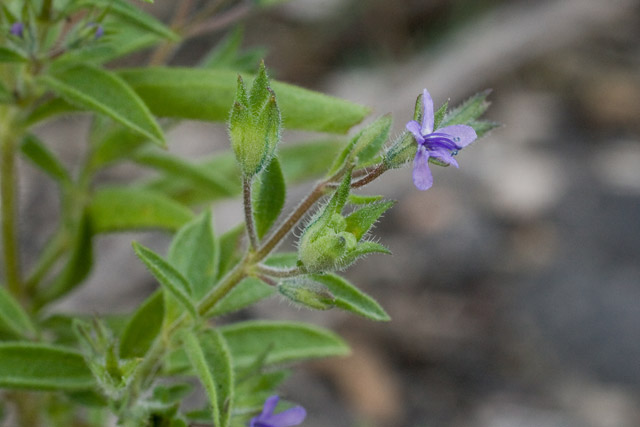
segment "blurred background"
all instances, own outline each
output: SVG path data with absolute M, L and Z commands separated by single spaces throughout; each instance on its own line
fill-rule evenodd
M 416 427 L 636 427 L 640 425 L 640 2 L 636 0 L 392 0 L 295 0 L 244 18 L 245 47 L 266 47 L 266 62 L 277 78 L 371 106 L 375 116 L 391 112 L 395 118 L 394 131 L 398 135 L 411 116 L 414 99 L 426 86 L 438 105 L 449 99 L 452 106 L 481 89 L 493 88 L 488 118 L 505 124 L 460 154 L 460 169 L 433 167 L 436 185 L 425 193 L 412 186 L 410 168 L 394 171 L 365 190 L 399 201 L 376 228 L 376 233 L 395 255 L 391 258 L 372 256 L 359 262 L 345 275 L 380 301 L 392 317 L 391 323 L 377 324 L 338 312 L 318 313 L 294 309 L 276 298 L 240 315 L 311 320 L 337 329 L 353 346 L 353 356 L 305 364 L 285 385 L 283 396 L 308 408 L 307 426 Z M 147 234 L 107 236 L 98 241 L 98 262 L 88 284 L 58 307 L 91 313 L 132 309 L 156 285 L 130 252 L 132 237 L 162 247 L 169 237 Z M 225 126 L 188 122 L 169 133 L 171 149 L 190 157 L 226 147 Z M 77 118 L 48 125 L 40 130 L 73 162 L 88 124 Z M 55 191 L 39 180 L 23 179 L 23 223 L 38 222 L 46 229 L 47 213 L 40 208 L 43 200 L 55 201 Z M 191 64 L 224 35 L 217 32 L 198 38 L 176 54 L 172 64 Z M 235 223 L 241 207 L 234 201 L 216 206 L 216 226 L 222 231 Z M 159 0 L 149 9 L 168 22 L 175 6 L 170 0 Z M 123 179 L 140 173 L 132 166 L 113 169 L 105 179 Z M 291 190 L 289 204 L 304 194 L 304 187 Z M 285 141 L 299 139 L 301 134 L 285 134 Z M 24 175 L 34 173 L 24 164 Z

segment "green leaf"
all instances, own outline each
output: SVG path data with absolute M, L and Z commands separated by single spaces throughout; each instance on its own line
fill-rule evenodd
M 81 354 L 70 349 L 41 344 L 22 342 L 0 343 L 0 387 L 39 390 L 70 390 L 87 389 L 94 387 L 94 379 Z
M 10 92 L 0 80 L 0 104 L 4 103 L 8 103 L 12 101 L 14 95 L 10 93 Z
M 260 239 L 266 234 L 277 219 L 284 206 L 286 194 L 286 188 L 283 174 L 278 159 L 274 157 L 266 170 L 262 173 L 254 186 L 254 196 L 253 207 L 256 231 Z
M 320 175 L 324 173 L 334 160 L 342 145 L 342 141 L 333 139 L 334 140 L 323 140 L 283 147 L 279 150 L 278 156 L 286 182 L 291 183 L 301 182 Z M 227 190 L 221 191 L 215 187 L 205 188 L 201 186 L 195 188 L 194 181 L 175 176 L 155 180 L 146 185 L 146 188 L 161 192 L 186 204 L 192 205 L 208 201 L 212 201 L 229 197 Z M 240 195 L 241 187 L 239 178 L 240 173 L 232 153 L 226 152 L 211 158 L 196 166 L 194 166 L 206 173 L 213 171 L 234 186 L 232 196 Z
M 219 262 L 217 280 L 221 279 L 240 259 L 241 255 L 241 247 L 240 247 L 245 230 L 244 223 L 241 223 L 222 234 L 219 238 Z
M 245 278 L 217 304 L 214 307 L 207 315 L 208 317 L 219 316 L 240 310 L 253 304 L 274 294 L 275 289 L 260 280 L 256 278 Z
M 159 193 L 139 188 L 113 187 L 97 190 L 94 194 L 89 205 L 93 231 L 97 233 L 138 229 L 158 228 L 172 230 L 176 230 L 193 218 L 193 213 L 183 205 Z
M 149 31 L 168 39 L 172 41 L 176 41 L 180 40 L 180 36 L 168 28 L 162 23 L 150 15 L 122 0 L 87 0 L 79 2 L 79 4 L 86 7 L 98 7 L 102 9 L 106 9 L 111 13 L 117 15 L 122 19 L 127 21 L 137 26 L 141 29 Z M 150 4 L 154 2 L 150 0 L 143 0 Z
M 241 26 L 237 26 L 233 31 L 216 45 L 203 59 L 200 64 L 200 68 L 224 68 L 237 71 L 248 72 L 255 70 L 256 66 L 260 61 L 260 59 L 265 57 L 266 49 L 258 47 L 241 51 L 241 47 L 243 38 L 243 30 Z
M 55 155 L 33 134 L 28 134 L 23 140 L 20 146 L 22 153 L 31 161 L 44 172 L 48 174 L 52 179 L 65 183 L 67 183 L 71 181 L 70 175 Z
M 0 46 L 0 63 L 21 62 L 26 62 L 28 59 L 20 53 L 12 49 L 6 47 Z
M 292 0 L 254 0 L 254 1 L 259 7 L 263 7 L 264 8 L 273 6 L 290 1 Z
M 0 285 L 0 331 L 7 332 L 18 337 L 33 337 L 35 334 L 35 329 L 33 324 L 27 313 L 23 309 L 22 307 L 6 289 L 4 286 Z
M 486 101 L 487 96 L 491 93 L 491 90 L 485 90 L 474 95 L 457 107 L 446 114 L 442 122 L 442 127 L 458 124 L 466 124 L 477 119 L 486 111 L 490 104 L 490 103 Z
M 163 287 L 166 290 L 177 300 L 181 303 L 186 310 L 195 318 L 197 318 L 197 310 L 191 296 L 192 294 L 192 287 L 188 281 L 171 265 L 156 253 L 134 241 L 132 245 L 136 254 L 143 262 L 149 270 Z
M 316 281 L 325 285 L 335 297 L 335 306 L 372 320 L 379 321 L 389 321 L 390 318 L 383 308 L 372 298 L 360 290 L 344 278 L 334 274 L 318 274 L 310 276 Z
M 359 136 L 355 144 L 353 155 L 358 157 L 358 164 L 366 164 L 377 156 L 388 138 L 392 122 L 392 116 L 388 114 L 381 117 L 366 127 Z
M 175 235 L 170 246 L 167 258 L 171 265 L 184 275 L 193 288 L 192 295 L 196 301 L 202 298 L 211 288 L 217 275 L 218 265 L 218 243 L 215 238 L 210 210 L 206 210 L 203 214 L 183 226 Z
M 358 241 L 367 233 L 384 212 L 393 206 L 394 202 L 390 201 L 385 202 L 378 202 L 369 204 L 355 211 L 346 217 L 346 230 L 354 235 Z
M 234 378 L 231 357 L 225 341 L 221 334 L 215 330 L 207 330 L 198 337 L 192 332 L 185 333 L 184 339 L 186 351 L 192 365 L 207 393 L 212 414 L 213 426 L 228 427 L 233 406 L 233 394 Z
M 86 109 L 107 115 L 116 121 L 161 145 L 165 145 L 164 135 L 162 130 L 151 114 L 147 106 L 125 82 L 115 74 L 106 70 L 85 64 L 80 64 L 48 75 L 42 76 L 41 80 L 46 86 L 71 103 Z
M 174 68 L 158 68 L 131 69 L 120 71 L 120 75 L 147 103 L 155 114 L 160 116 L 212 121 L 227 121 L 235 96 L 238 75 L 233 71 L 225 70 Z M 287 84 L 271 81 L 270 86 L 278 96 L 278 105 L 281 110 L 284 128 L 337 133 L 345 133 L 354 125 L 360 122 L 370 112 L 367 108 L 350 102 Z M 249 80 L 253 76 L 242 76 Z
M 66 294 L 82 283 L 82 282 L 90 273 L 93 263 L 93 251 L 92 238 L 93 234 L 92 225 L 88 213 L 84 212 L 78 225 L 72 244 L 70 255 L 65 265 L 56 278 L 44 289 L 37 298 L 39 305 L 56 299 Z
M 229 346 L 235 364 L 240 367 L 250 364 L 254 360 L 255 356 L 271 346 L 266 359 L 267 364 L 297 361 L 312 358 L 347 355 L 350 351 L 346 343 L 334 333 L 326 329 L 306 324 L 274 321 L 247 321 L 221 327 L 220 329 Z
M 152 167 L 167 174 L 174 177 L 180 177 L 191 182 L 193 187 L 206 189 L 209 191 L 216 191 L 229 196 L 233 196 L 236 192 L 236 183 L 228 179 L 213 168 L 203 168 L 181 159 L 175 156 L 150 147 L 149 149 L 141 150 L 134 155 L 134 161 L 139 164 Z
M 448 101 L 446 101 L 434 114 L 434 130 L 439 128 L 447 112 L 448 105 Z
M 380 195 L 372 196 L 364 195 L 350 194 L 348 199 L 348 203 L 358 205 L 368 204 L 379 201 L 384 197 Z
M 25 119 L 25 125 L 29 126 L 48 119 L 60 114 L 65 114 L 69 113 L 82 112 L 79 108 L 63 99 L 58 97 L 54 97 L 38 105 L 33 109 L 30 112 Z
M 478 138 L 480 138 L 484 136 L 492 130 L 501 126 L 501 124 L 496 122 L 483 120 L 476 120 L 478 121 L 473 121 L 466 123 L 470 126 L 475 130 Z
M 118 126 L 105 132 L 92 148 L 89 160 L 92 170 L 97 170 L 119 160 L 132 157 L 134 152 L 142 146 L 149 144 L 148 139 L 141 135 L 132 131 L 127 128 Z
M 164 316 L 164 308 L 163 293 L 159 291 L 149 296 L 138 308 L 130 319 L 125 328 L 120 339 L 119 352 L 121 358 L 136 358 L 144 356 L 161 330 Z

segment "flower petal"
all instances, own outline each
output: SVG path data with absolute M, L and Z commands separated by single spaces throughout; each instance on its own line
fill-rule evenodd
M 439 148 L 434 150 L 429 150 L 429 156 L 438 160 L 448 165 L 452 165 L 457 168 L 460 167 L 450 151 L 443 148 Z
M 434 122 L 434 105 L 433 100 L 426 88 L 423 91 L 423 108 L 422 129 L 422 134 L 425 135 L 429 134 L 433 132 Z
M 425 147 L 423 146 L 419 146 L 414 160 L 413 179 L 414 184 L 418 189 L 423 191 L 428 189 L 432 186 L 433 182 L 433 178 L 429 168 L 428 162 L 429 156 Z
M 450 136 L 453 142 L 461 148 L 465 147 L 476 139 L 477 139 L 477 135 L 474 129 L 467 125 L 451 125 L 437 130 L 438 133 L 446 134 Z
M 259 417 L 261 420 L 266 417 L 270 417 L 275 409 L 277 405 L 279 400 L 279 396 L 277 395 L 273 395 L 266 399 L 265 403 L 263 407 L 263 411 Z
M 424 137 L 422 136 L 420 126 L 418 122 L 414 120 L 410 121 L 406 124 L 406 129 L 410 132 L 412 133 L 418 144 L 423 144 L 424 142 Z
M 306 417 L 306 410 L 301 406 L 297 406 L 286 410 L 280 413 L 270 416 L 267 422 L 274 427 L 289 427 L 298 425 L 303 422 Z

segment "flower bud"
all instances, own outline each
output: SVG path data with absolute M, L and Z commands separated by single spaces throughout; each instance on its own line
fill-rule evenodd
M 335 298 L 326 286 L 316 282 L 306 279 L 295 279 L 281 282 L 278 286 L 278 291 L 284 296 L 291 301 L 309 308 L 319 310 L 327 310 L 333 308 L 335 304 Z
M 10 34 L 14 35 L 14 36 L 22 38 L 23 36 L 24 28 L 24 24 L 21 22 L 16 22 L 11 25 L 10 30 Z
M 268 85 L 268 80 L 264 64 L 262 64 L 249 95 L 242 79 L 239 75 L 236 98 L 232 108 L 229 121 L 229 131 L 232 147 L 243 174 L 247 176 L 252 176 L 260 172 L 270 161 L 274 154 L 280 138 L 281 117 L 275 94 Z

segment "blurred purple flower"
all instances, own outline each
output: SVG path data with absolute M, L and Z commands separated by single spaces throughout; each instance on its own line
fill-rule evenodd
M 250 427 L 287 427 L 296 426 L 302 423 L 306 416 L 306 412 L 304 408 L 300 406 L 293 407 L 277 414 L 273 414 L 279 400 L 279 396 L 275 395 L 270 397 L 266 400 L 261 414 L 251 419 L 250 423 Z
M 97 25 L 97 27 L 95 33 L 95 39 L 97 39 L 101 38 L 104 34 L 104 29 L 101 25 Z
M 427 190 L 433 185 L 433 177 L 429 168 L 429 159 L 432 158 L 447 165 L 459 166 L 454 157 L 458 151 L 472 142 L 478 137 L 472 127 L 465 125 L 453 125 L 438 129 L 434 133 L 434 108 L 433 101 L 428 91 L 424 88 L 422 101 L 423 105 L 422 125 L 414 120 L 408 122 L 406 126 L 407 130 L 412 133 L 417 143 L 418 147 L 414 161 L 413 178 L 414 185 L 420 190 Z
M 24 24 L 21 22 L 16 22 L 11 26 L 10 30 L 10 34 L 11 34 L 18 37 L 23 37 Z

